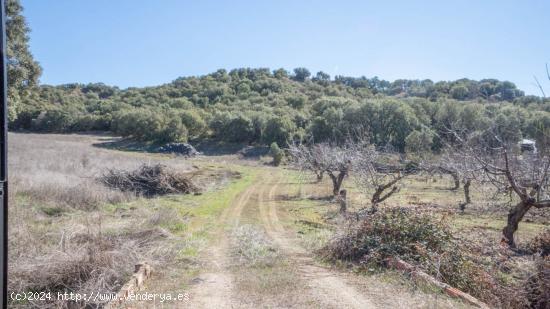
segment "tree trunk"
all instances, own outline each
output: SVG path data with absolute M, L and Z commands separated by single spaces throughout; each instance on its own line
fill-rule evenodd
M 338 196 L 340 194 L 340 190 L 341 186 L 346 174 L 346 171 L 342 171 L 340 172 L 339 172 L 338 176 L 336 176 L 331 172 L 329 172 L 329 175 L 332 181 L 333 185 L 333 194 L 334 196 Z
M 464 188 L 463 186 L 465 199 L 466 204 L 470 204 L 471 203 L 470 190 L 471 180 L 469 179 L 464 182 Z
M 470 190 L 471 180 L 469 179 L 464 181 L 464 185 L 463 188 L 464 192 L 465 202 L 464 202 L 460 204 L 460 210 L 463 211 L 465 210 L 466 205 L 470 204 L 471 203 Z
M 392 187 L 391 190 L 384 195 L 382 197 L 382 195 L 387 188 L 388 190 L 388 186 L 384 186 L 379 186 L 376 190 L 371 199 L 371 210 L 373 213 L 377 211 L 377 208 L 378 204 L 384 201 L 391 196 L 396 192 L 399 190 L 397 186 Z
M 372 196 L 371 201 L 371 212 L 373 213 L 377 211 L 377 207 L 380 202 L 380 197 L 384 189 L 380 187 L 378 187 Z
M 338 195 L 339 191 L 339 189 L 337 183 L 337 179 L 335 175 L 331 173 L 328 174 L 332 182 L 333 186 L 333 195 L 336 196 Z
M 501 241 L 506 244 L 511 248 L 515 248 L 514 235 L 518 228 L 519 223 L 527 212 L 533 205 L 532 203 L 521 201 L 512 209 L 510 211 L 508 215 L 507 224 L 504 228 L 502 232 L 503 232 L 503 237 Z
M 321 182 L 323 178 L 324 175 L 324 171 L 322 170 L 318 171 L 316 171 L 317 182 Z
M 404 177 L 403 175 L 399 175 L 399 176 L 385 184 L 381 185 L 378 186 L 371 199 L 371 210 L 373 213 L 377 211 L 377 207 L 379 203 L 383 202 L 395 193 L 399 191 L 399 188 L 394 185 Z M 391 190 L 383 195 L 384 191 L 390 188 L 391 186 Z
M 339 211 L 341 214 L 345 214 L 347 211 L 347 191 L 345 190 L 341 190 L 339 195 L 339 199 L 340 207 Z
M 451 172 L 450 175 L 452 176 L 454 183 L 454 187 L 450 189 L 452 190 L 458 190 L 460 186 L 460 180 L 457 173 Z

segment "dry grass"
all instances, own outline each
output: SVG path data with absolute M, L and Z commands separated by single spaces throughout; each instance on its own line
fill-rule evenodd
M 294 265 L 288 261 L 265 233 L 261 227 L 252 225 L 243 225 L 232 231 L 232 267 L 235 279 L 237 296 L 235 301 L 238 308 L 288 308 L 293 307 L 310 308 L 314 307 L 305 297 L 305 286 L 301 278 L 297 277 L 298 272 Z
M 74 208 L 84 210 L 92 210 L 104 203 L 120 203 L 129 201 L 135 198 L 134 194 L 112 190 L 97 185 L 96 181 L 84 180 L 82 183 L 71 186 L 64 187 L 59 184 L 53 183 L 42 183 L 28 186 L 22 189 L 18 189 L 18 193 L 29 198 L 35 202 L 46 205 L 54 205 L 58 207 Z M 21 186 L 16 183 L 16 188 Z
M 271 244 L 271 242 L 265 233 L 260 229 L 251 225 L 244 225 L 235 229 L 232 234 L 233 246 L 233 257 L 237 265 L 241 265 L 260 267 L 269 267 L 274 265 L 280 257 L 280 255 L 277 248 Z
M 145 164 L 162 163 L 183 172 L 192 168 L 182 160 L 136 153 L 127 153 L 93 147 L 102 137 L 89 136 L 24 134 L 10 134 L 9 164 L 10 172 L 9 261 L 10 265 L 9 290 L 20 292 L 32 291 L 69 292 L 115 292 L 125 283 L 137 262 L 147 261 L 156 266 L 163 265 L 175 257 L 180 249 L 170 233 L 159 227 L 167 220 L 179 220 L 177 215 L 169 213 L 157 205 L 155 200 L 142 199 L 134 194 L 109 189 L 95 180 L 105 169 L 133 169 Z M 58 308 L 66 306 L 66 302 L 42 302 L 12 302 L 9 307 L 30 308 Z
M 454 238 L 464 245 L 464 249 L 475 266 L 483 268 L 485 272 L 495 279 L 493 287 L 473 293 L 502 308 L 522 308 L 537 301 L 530 298 L 534 295 L 543 300 L 546 294 L 542 292 L 548 285 L 548 266 L 540 261 L 539 254 L 544 253 L 547 246 L 547 234 L 540 234 L 548 227 L 550 216 L 547 210 L 532 210 L 520 225 L 516 238 L 522 250 L 518 252 L 503 249 L 499 244 L 502 226 L 504 226 L 509 205 L 513 205 L 515 201 L 510 201 L 507 196 L 494 194 L 492 188 L 472 187 L 473 203 L 467 207 L 463 214 L 457 207 L 463 198 L 462 190 L 454 191 L 449 190 L 452 184 L 451 180 L 444 177 L 433 178 L 416 176 L 406 180 L 400 192 L 388 200 L 382 208 L 404 207 L 415 212 L 427 212 L 439 218 L 447 218 Z M 331 185 L 327 179 L 320 183 L 315 183 L 314 175 L 306 175 L 290 172 L 289 178 L 290 195 L 297 196 L 296 200 L 289 201 L 291 215 L 289 219 L 297 223 L 301 219 L 316 222 L 320 221 L 333 227 L 341 227 L 342 223 L 337 213 L 338 205 L 319 199 L 330 194 Z M 303 240 L 313 249 L 324 242 L 325 236 L 318 240 L 316 235 L 325 232 L 326 228 L 315 228 L 310 225 L 294 224 Z M 351 212 L 369 206 L 368 200 L 351 181 L 346 180 L 345 187 L 348 191 L 349 207 Z M 372 277 L 371 270 L 367 268 L 368 278 Z M 536 281 L 536 283 L 528 284 L 529 280 Z
M 10 134 L 9 161 L 11 189 L 19 196 L 25 196 L 37 203 L 54 205 L 58 207 L 70 207 L 78 209 L 93 209 L 103 203 L 115 203 L 131 200 L 133 195 L 106 188 L 95 180 L 99 176 L 107 169 L 113 168 L 126 169 L 135 169 L 144 163 L 148 163 L 153 160 L 144 156 L 135 155 L 131 156 L 123 153 L 96 148 L 91 145 L 98 138 L 93 136 L 71 136 L 32 134 Z
M 89 222 L 81 226 L 72 226 L 73 230 L 64 229 L 56 245 L 48 246 L 44 244 L 40 251 L 33 254 L 20 255 L 12 264 L 10 269 L 9 286 L 11 291 L 75 292 L 80 294 L 101 293 L 112 293 L 117 291 L 126 281 L 133 271 L 133 265 L 143 261 L 154 261 L 155 266 L 161 264 L 175 256 L 176 249 L 165 245 L 171 236 L 168 232 L 157 228 L 129 231 L 121 231 L 115 234 L 105 234 L 100 224 L 93 225 Z M 32 303 L 12 304 L 13 307 L 54 308 L 66 305 L 66 301 L 55 301 L 47 302 L 43 301 Z M 94 303 L 88 301 L 87 306 Z

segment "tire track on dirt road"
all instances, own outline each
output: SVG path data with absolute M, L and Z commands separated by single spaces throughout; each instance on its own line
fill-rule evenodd
M 189 291 L 190 301 L 187 307 L 192 308 L 232 308 L 233 282 L 231 273 L 229 269 L 230 263 L 228 254 L 229 240 L 227 236 L 227 228 L 238 226 L 243 208 L 248 203 L 256 185 L 253 184 L 240 194 L 238 198 L 234 201 L 222 213 L 216 223 L 217 227 L 213 238 L 217 241 L 212 243 L 203 255 L 205 258 L 205 266 L 209 272 L 203 273 L 199 276 L 199 283 Z
M 308 252 L 293 240 L 280 222 L 275 201 L 275 196 L 280 184 L 284 177 L 279 172 L 267 196 L 259 196 L 260 214 L 266 232 L 281 249 L 283 253 L 291 262 L 296 263 L 301 277 L 308 286 L 311 297 L 326 307 L 339 308 L 375 308 L 374 303 L 368 298 L 346 282 L 337 272 L 318 265 Z

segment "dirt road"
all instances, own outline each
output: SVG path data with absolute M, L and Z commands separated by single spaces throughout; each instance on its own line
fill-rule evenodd
M 231 272 L 229 271 L 230 261 L 228 254 L 228 249 L 229 241 L 227 237 L 227 230 L 238 225 L 243 208 L 249 203 L 250 196 L 254 193 L 255 186 L 251 186 L 242 193 L 232 202 L 230 207 L 225 209 L 218 221 L 215 239 L 218 241 L 209 247 L 205 255 L 207 271 L 201 275 L 198 279 L 199 284 L 191 291 L 192 299 L 191 308 L 232 308 L 232 283 Z
M 255 182 L 237 197 L 219 218 L 218 229 L 215 234 L 215 241 L 203 255 L 206 262 L 204 272 L 200 274 L 189 293 L 190 297 L 189 308 L 356 308 L 380 308 L 391 307 L 395 308 L 456 307 L 447 301 L 440 302 L 437 297 L 428 301 L 426 295 L 421 293 L 409 293 L 402 287 L 397 287 L 389 283 L 382 283 L 375 280 L 326 267 L 315 260 L 312 254 L 301 246 L 295 232 L 286 229 L 280 217 L 284 202 L 275 198 L 282 195 L 282 187 L 289 188 L 282 171 L 266 168 Z M 243 221 L 255 223 L 278 249 L 284 262 L 282 267 L 274 267 L 270 269 L 249 267 L 233 267 L 231 256 L 232 248 L 231 231 L 241 225 Z
M 242 301 L 234 298 L 235 291 L 234 280 L 239 274 L 232 273 L 230 267 L 228 229 L 239 225 L 242 212 L 246 209 L 247 216 L 254 215 L 258 217 L 267 234 L 280 249 L 286 260 L 295 265 L 299 276 L 307 284 L 306 295 L 301 295 L 306 299 L 305 303 L 315 304 L 333 308 L 374 308 L 373 302 L 345 282 L 337 273 L 319 265 L 312 258 L 290 235 L 279 221 L 275 199 L 279 185 L 283 180 L 281 173 L 277 173 L 275 177 L 271 174 L 264 174 L 251 186 L 239 195 L 224 212 L 219 220 L 219 228 L 216 234 L 217 241 L 208 249 L 206 254 L 208 270 L 199 277 L 198 282 L 190 292 L 191 298 L 190 308 L 237 308 Z

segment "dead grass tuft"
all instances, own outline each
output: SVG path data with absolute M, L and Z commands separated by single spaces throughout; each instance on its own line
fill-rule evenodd
M 237 265 L 252 266 L 273 266 L 279 257 L 279 251 L 273 246 L 268 238 L 263 231 L 258 228 L 251 225 L 244 225 L 235 229 L 232 234 L 233 244 L 234 242 L 233 251 L 233 256 Z

